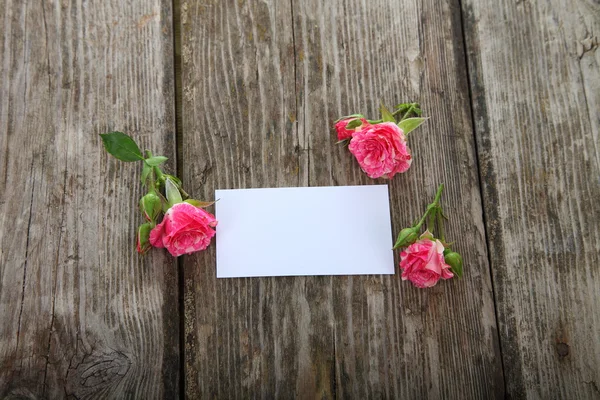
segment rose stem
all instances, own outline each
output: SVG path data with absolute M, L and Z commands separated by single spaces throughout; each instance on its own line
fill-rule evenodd
M 437 190 L 433 203 L 429 204 L 425 213 L 417 225 L 416 228 L 420 228 L 424 222 L 429 213 L 433 210 L 438 208 L 442 192 L 444 188 L 444 184 L 440 184 Z

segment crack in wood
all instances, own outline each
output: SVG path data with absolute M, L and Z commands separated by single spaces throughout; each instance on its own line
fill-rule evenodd
M 25 257 L 23 271 L 23 278 L 21 298 L 21 302 L 17 326 L 16 351 L 18 352 L 20 340 L 21 321 L 24 305 L 25 291 L 27 274 L 28 256 L 30 236 L 31 231 L 30 231 L 32 219 L 32 214 L 34 197 L 35 187 L 35 179 L 32 179 L 32 187 L 30 199 L 29 218 L 28 217 L 27 235 L 25 249 Z M 32 159 L 30 170 L 30 177 L 33 177 L 33 168 L 35 156 Z
M 58 242 L 54 265 L 53 268 L 53 285 L 52 298 L 51 319 L 50 323 L 47 348 L 46 361 L 44 369 L 44 375 L 42 385 L 42 396 L 44 396 L 46 391 L 46 383 L 48 367 L 50 360 L 51 341 L 53 333 L 55 316 L 56 296 L 57 291 L 59 257 L 60 255 L 66 210 L 64 209 L 67 189 L 68 163 L 65 163 L 65 167 L 63 181 L 63 191 L 60 205 L 62 209 L 58 235 Z M 43 161 L 41 170 L 43 171 L 44 162 Z M 45 155 L 43 159 L 45 160 Z
M 463 14 L 463 0 L 457 0 L 458 4 L 458 14 L 460 21 L 461 42 L 465 68 L 465 77 L 469 102 L 469 109 L 471 128 L 473 133 L 474 151 L 476 161 L 479 195 L 482 202 L 485 195 L 484 190 L 483 173 L 481 169 L 480 152 L 480 146 L 479 139 L 476 132 L 476 112 L 474 102 L 470 62 L 467 43 L 467 29 L 465 25 L 465 17 Z M 490 244 L 490 238 L 488 234 L 488 226 L 487 221 L 486 208 L 482 206 L 482 212 L 483 228 L 488 266 L 490 274 L 490 278 L 492 290 L 491 294 L 494 306 L 494 316 L 496 323 L 496 331 L 498 347 L 502 375 L 503 389 L 505 394 L 507 391 L 505 372 L 505 365 L 504 354 L 502 350 L 502 344 L 499 339 L 500 335 L 500 322 L 498 318 L 498 311 L 496 307 L 496 292 L 494 289 L 494 282 L 492 268 L 492 262 Z

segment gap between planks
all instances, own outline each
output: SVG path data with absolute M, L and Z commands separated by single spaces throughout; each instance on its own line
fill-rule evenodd
M 476 163 L 478 181 L 481 203 L 484 236 L 492 291 L 492 300 L 494 308 L 494 313 L 498 338 L 500 338 L 500 323 L 498 313 L 496 297 L 496 289 L 494 282 L 489 242 L 488 223 L 485 206 L 483 202 L 484 197 L 483 180 L 481 173 L 478 137 L 475 127 L 475 116 L 473 100 L 471 76 L 469 57 L 466 40 L 465 21 L 463 13 L 463 0 L 457 0 L 458 5 L 461 30 L 462 47 L 464 55 L 464 61 L 467 84 L 469 109 L 471 120 L 471 129 L 473 133 L 474 143 L 475 148 L 474 151 Z M 504 394 L 508 393 L 507 391 L 505 365 L 504 355 L 502 347 L 502 341 L 498 340 L 502 377 L 504 385 Z
M 175 103 L 175 126 L 176 176 L 183 180 L 183 161 L 181 156 L 183 131 L 182 133 L 182 99 L 181 95 L 182 85 L 181 52 L 181 27 L 180 0 L 172 0 L 172 18 L 173 40 L 173 54 L 174 78 L 175 86 L 174 91 Z M 177 259 L 178 287 L 179 336 L 179 398 L 183 400 L 186 394 L 185 383 L 185 312 L 184 297 L 185 281 L 183 255 Z

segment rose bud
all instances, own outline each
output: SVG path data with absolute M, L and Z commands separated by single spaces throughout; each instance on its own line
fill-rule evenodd
M 335 128 L 337 132 L 338 141 L 343 141 L 351 138 L 354 133 L 361 130 L 370 125 L 367 120 L 361 117 L 354 117 L 340 120 L 335 124 Z
M 140 199 L 140 208 L 148 221 L 155 221 L 162 208 L 162 203 L 160 199 L 156 194 L 152 193 L 148 193 Z
M 406 228 L 401 231 L 398 236 L 395 244 L 393 248 L 394 249 L 401 247 L 405 247 L 410 245 L 414 243 L 418 238 L 418 229 L 415 227 L 409 227 L 411 228 Z
M 460 254 L 447 249 L 444 253 L 444 258 L 446 263 L 451 267 L 451 271 L 458 277 L 462 277 L 463 271 L 463 262 L 462 258 Z

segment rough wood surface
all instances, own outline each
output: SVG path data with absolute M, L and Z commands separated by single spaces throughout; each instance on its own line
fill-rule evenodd
M 381 98 L 388 106 L 404 100 L 420 101 L 431 120 L 409 139 L 415 158 L 411 171 L 390 181 L 394 232 L 411 223 L 431 199 L 439 182 L 447 183 L 444 204 L 452 217 L 448 233 L 466 260 L 466 278 L 443 282 L 431 290 L 420 290 L 394 276 L 215 279 L 215 251 L 184 257 L 186 394 L 190 397 L 336 398 L 502 398 L 504 390 L 484 232 L 458 2 L 406 0 L 400 5 L 390 1 L 348 2 L 280 2 L 206 1 L 181 3 L 182 61 L 182 156 L 187 162 L 182 171 L 185 184 L 198 196 L 213 198 L 215 188 L 232 188 L 371 184 L 346 149 L 336 146 L 330 123 L 340 115 L 363 110 L 374 117 Z
M 557 0 L 518 1 L 463 0 L 463 6 L 480 164 L 490 251 L 508 396 L 512 398 L 572 398 L 583 399 L 600 398 L 600 193 L 600 53 L 597 48 L 600 30 L 600 3 L 590 0 L 565 1 Z
M 138 165 L 122 163 L 106 155 L 97 134 L 118 129 L 133 135 L 141 144 L 174 159 L 174 139 L 171 12 L 170 1 L 27 1 L 7 0 L 0 9 L 0 240 L 0 398 L 176 398 L 178 391 L 178 321 L 176 265 L 160 251 L 143 259 L 134 250 L 136 225 L 141 223 L 136 202 L 141 192 Z

